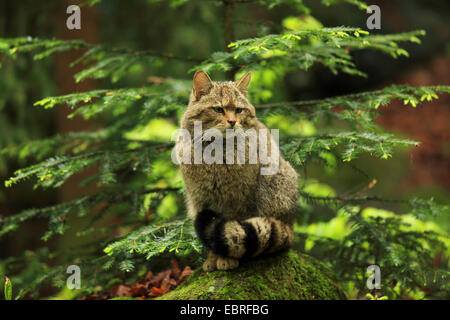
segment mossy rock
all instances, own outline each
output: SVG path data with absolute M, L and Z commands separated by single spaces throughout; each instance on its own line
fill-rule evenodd
M 217 271 L 206 273 L 201 269 L 197 270 L 176 289 L 158 298 L 164 300 L 257 300 L 275 300 L 346 299 L 338 288 L 332 272 L 317 260 L 309 256 L 292 251 L 258 258 L 250 261 L 242 262 L 239 268 L 229 271 Z

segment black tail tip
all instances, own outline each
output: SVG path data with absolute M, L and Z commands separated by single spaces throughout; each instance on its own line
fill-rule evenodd
M 197 214 L 199 215 L 206 216 L 217 217 L 218 215 L 215 211 L 208 209 L 204 209 L 202 210 Z
M 200 228 L 204 228 L 211 223 L 216 220 L 219 219 L 219 214 L 212 210 L 208 209 L 203 209 L 196 216 L 194 224 L 197 229 Z

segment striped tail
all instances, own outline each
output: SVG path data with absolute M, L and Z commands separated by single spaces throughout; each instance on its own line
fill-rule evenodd
M 262 253 L 269 253 L 289 248 L 293 240 L 294 236 L 293 230 L 291 226 L 273 218 L 259 217 L 250 218 L 242 221 L 234 220 L 226 220 L 212 210 L 203 210 L 197 214 L 194 223 L 195 228 L 200 239 L 205 246 L 213 252 L 219 255 L 238 259 L 256 256 Z

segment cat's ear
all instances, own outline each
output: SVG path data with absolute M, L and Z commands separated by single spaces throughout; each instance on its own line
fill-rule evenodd
M 251 72 L 249 71 L 240 79 L 235 83 L 236 86 L 240 92 L 247 96 L 247 92 L 248 86 L 250 82 L 251 78 Z
M 198 100 L 204 95 L 208 94 L 213 86 L 212 82 L 210 78 L 204 71 L 200 70 L 198 70 L 195 74 L 193 80 L 194 93 L 197 100 Z

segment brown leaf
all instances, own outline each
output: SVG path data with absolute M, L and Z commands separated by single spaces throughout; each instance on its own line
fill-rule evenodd
M 161 283 L 161 282 L 166 276 L 171 274 L 172 270 L 165 270 L 160 272 L 155 276 L 153 278 L 150 282 L 151 285 L 159 287 Z
M 162 281 L 160 287 L 161 290 L 165 293 L 169 292 L 171 289 L 170 280 L 170 275 L 168 274 Z
M 150 281 L 146 281 L 142 283 L 148 291 L 149 290 L 150 290 L 153 285 L 152 285 Z
M 148 281 L 152 279 L 153 278 L 153 274 L 152 271 L 148 271 L 144 278 L 144 279 Z
M 89 296 L 84 296 L 79 300 L 101 300 L 103 296 L 103 295 L 101 296 L 97 294 L 93 294 Z
M 145 285 L 139 283 L 135 285 L 131 288 L 131 295 L 134 297 L 142 296 L 147 294 L 147 289 Z
M 145 299 L 148 297 L 156 297 L 166 293 L 176 288 L 184 279 L 192 274 L 194 272 L 188 265 L 181 271 L 176 261 L 172 259 L 172 269 L 162 271 L 155 275 L 154 275 L 152 271 L 148 271 L 145 276 L 136 283 L 132 285 L 126 285 L 122 284 L 114 286 L 104 293 L 81 297 L 81 300 L 104 300 L 116 297 L 135 297 L 138 299 Z
M 160 289 L 156 287 L 152 287 L 152 288 L 149 294 L 150 297 L 156 297 L 161 295 L 165 293 Z
M 173 276 L 177 279 L 178 279 L 181 273 L 181 271 L 175 259 L 173 259 L 172 258 L 171 263 L 173 267 L 172 270 Z
M 176 288 L 178 284 L 176 280 L 172 278 L 169 280 L 170 288 L 170 290 L 172 290 Z
M 193 270 L 188 266 L 186 266 L 183 270 L 178 280 L 180 284 L 186 277 L 187 277 L 191 275 L 193 272 Z
M 110 291 L 110 295 L 113 297 L 120 297 L 131 296 L 131 290 L 130 286 L 121 284 L 121 285 L 114 286 Z

